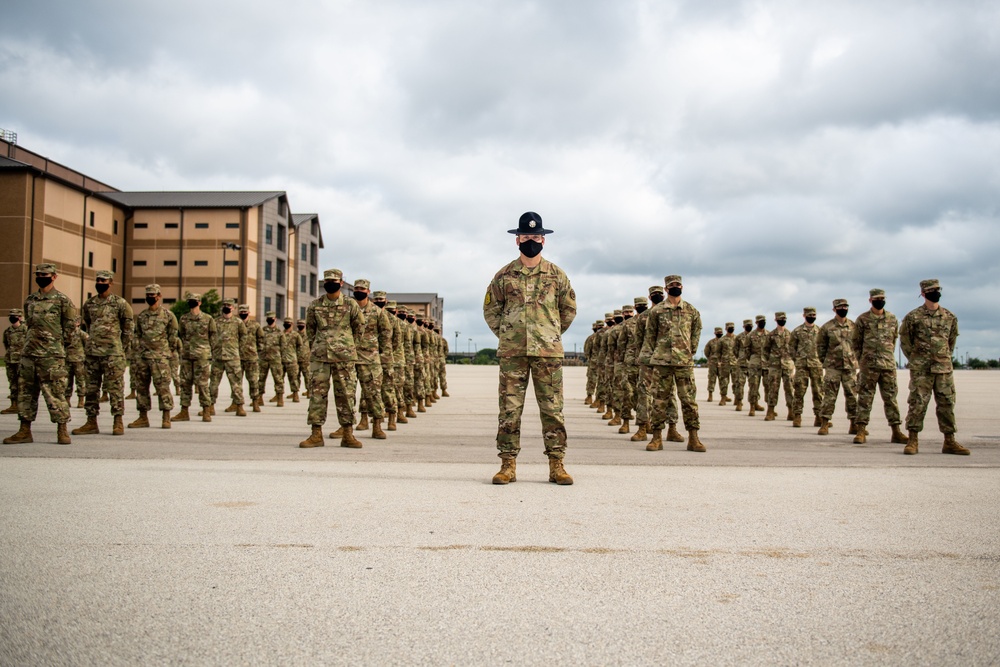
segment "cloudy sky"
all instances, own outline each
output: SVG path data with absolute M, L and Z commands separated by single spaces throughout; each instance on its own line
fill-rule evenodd
M 919 279 L 938 276 L 945 287 L 942 303 L 960 317 L 960 355 L 1000 357 L 1000 3 L 957 0 L 800 2 L 794 1 L 489 0 L 191 1 L 32 1 L 6 3 L 0 33 L 0 127 L 18 132 L 20 144 L 124 190 L 285 189 L 294 211 L 320 213 L 326 245 L 321 262 L 391 291 L 434 291 L 444 296 L 448 342 L 494 348 L 496 341 L 482 320 L 481 301 L 493 273 L 517 255 L 510 229 L 524 210 L 535 210 L 552 230 L 544 255 L 566 270 L 578 294 L 578 319 L 566 336 L 567 349 L 581 348 L 592 322 L 676 272 L 684 276 L 685 297 L 701 310 L 706 328 L 784 309 L 796 325 L 806 304 L 830 314 L 832 298 L 847 297 L 855 316 L 867 306 L 868 288 L 882 287 L 899 318 L 918 304 Z

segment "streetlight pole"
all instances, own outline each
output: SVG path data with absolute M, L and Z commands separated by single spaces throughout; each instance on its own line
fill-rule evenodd
M 472 341 L 471 336 L 468 340 L 467 352 L 471 357 L 471 349 Z
M 225 292 L 226 282 L 225 278 L 226 268 L 226 254 L 227 250 L 232 250 L 236 251 L 241 249 L 241 245 L 231 242 L 222 242 L 223 254 L 222 284 L 221 300 L 225 302 Z
M 458 340 L 459 334 L 462 332 L 458 331 L 455 331 L 455 339 L 456 337 L 455 343 L 455 347 L 454 351 L 457 355 L 458 351 L 458 344 L 459 344 Z

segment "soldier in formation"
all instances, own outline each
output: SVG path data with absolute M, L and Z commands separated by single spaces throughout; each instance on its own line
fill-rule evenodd
M 72 405 L 72 397 L 74 384 L 78 395 L 78 408 L 83 407 L 86 394 L 86 379 L 87 375 L 85 363 L 86 355 L 85 351 L 88 337 L 87 333 L 81 328 L 81 321 L 78 316 L 74 323 L 74 330 L 66 346 L 66 366 L 67 370 L 66 393 L 65 399 Z
M 233 314 L 237 306 L 235 299 L 228 299 L 223 302 L 220 315 L 215 318 L 216 334 L 212 350 L 212 361 L 210 383 L 210 397 L 211 411 L 214 415 L 222 377 L 225 373 L 231 388 L 231 405 L 225 411 L 245 418 L 243 383 L 243 371 L 240 351 L 246 346 L 247 328 L 243 320 Z
M 709 340 L 705 345 L 703 351 L 706 358 L 708 373 L 708 396 L 707 401 L 712 403 L 715 385 L 720 385 L 720 394 L 721 392 L 721 382 L 720 373 L 721 351 L 720 346 L 723 335 L 723 329 L 720 327 L 715 327 L 714 332 L 714 337 Z
M 281 356 L 283 373 L 288 382 L 291 400 L 294 404 L 299 402 L 299 377 L 298 350 L 300 346 L 300 338 L 291 317 L 286 317 L 283 321 Z M 284 388 L 282 385 L 282 393 Z
M 10 326 L 4 332 L 3 336 L 5 368 L 9 385 L 9 393 L 10 406 L 4 409 L 0 414 L 18 414 L 18 393 L 20 358 L 26 336 L 27 328 L 23 323 L 23 310 L 15 308 L 9 310 L 9 318 Z
M 775 312 L 776 327 L 767 336 L 764 353 L 767 360 L 767 390 L 766 394 L 767 410 L 764 421 L 774 421 L 777 416 L 776 411 L 780 389 L 783 385 L 785 402 L 788 407 L 787 421 L 793 421 L 793 404 L 792 377 L 794 370 L 794 359 L 791 342 L 792 336 L 785 326 L 787 319 L 786 312 Z
M 241 368 L 248 385 L 250 399 L 253 412 L 260 412 L 263 402 L 262 398 L 263 394 L 259 359 L 263 349 L 265 340 L 261 325 L 256 319 L 250 317 L 250 309 L 248 304 L 238 304 L 238 317 L 243 322 L 246 329 L 246 334 L 242 341 L 240 349 Z
M 151 408 L 150 384 L 155 388 L 158 399 L 158 408 L 162 415 L 161 428 L 171 429 L 171 415 L 174 405 L 171 389 L 172 375 L 172 355 L 178 339 L 179 325 L 174 313 L 162 305 L 161 287 L 157 283 L 145 286 L 145 301 L 148 307 L 135 318 L 135 332 L 132 345 L 133 352 L 131 369 L 139 415 L 137 419 L 129 424 L 128 428 L 150 428 L 148 413 Z
M 266 382 L 269 373 L 274 384 L 275 396 L 270 400 L 280 407 L 284 407 L 284 348 L 286 344 L 286 339 L 282 334 L 282 330 L 277 327 L 276 322 L 277 315 L 275 311 L 266 311 L 265 316 L 266 325 L 261 327 L 262 341 L 259 357 L 260 370 L 259 385 L 259 391 L 262 399 L 266 391 Z
M 393 330 L 387 314 L 369 298 L 370 292 L 370 281 L 366 279 L 356 279 L 354 286 L 354 297 L 364 317 L 364 325 L 360 339 L 356 340 L 356 351 L 358 359 L 356 366 L 357 377 L 361 387 L 361 422 L 357 425 L 358 430 L 368 430 L 370 414 L 372 437 L 376 439 L 385 439 L 386 435 L 382 428 L 382 424 L 385 417 L 385 406 L 382 393 L 383 377 L 383 366 L 392 364 L 392 342 Z
M 855 355 L 860 367 L 857 386 L 857 411 L 855 421 L 857 433 L 854 439 L 854 444 L 864 444 L 867 440 L 869 420 L 876 389 L 881 392 L 885 413 L 891 432 L 891 443 L 907 444 L 907 438 L 900 430 L 901 419 L 896 397 L 897 392 L 895 349 L 899 327 L 897 319 L 891 312 L 885 310 L 886 298 L 884 290 L 876 288 L 871 290 L 869 300 L 871 308 L 856 319 L 852 342 Z
M 181 408 L 177 415 L 173 417 L 173 421 L 190 421 L 189 408 L 192 402 L 194 389 L 196 388 L 201 409 L 200 414 L 203 422 L 211 422 L 212 408 L 210 387 L 212 351 L 216 343 L 217 329 L 215 319 L 200 310 L 201 294 L 189 292 L 185 295 L 190 311 L 181 317 L 179 323 L 179 337 L 182 343 L 181 364 Z

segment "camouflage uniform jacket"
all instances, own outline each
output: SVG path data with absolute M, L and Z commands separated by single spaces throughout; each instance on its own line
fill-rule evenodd
M 576 315 L 575 293 L 566 274 L 556 265 L 544 259 L 534 268 L 524 267 L 519 257 L 496 273 L 486 293 L 483 310 L 486 322 L 498 339 L 498 356 L 506 358 L 521 356 L 560 358 L 564 356 L 561 336 L 570 326 Z
M 392 349 L 393 351 L 393 363 L 401 365 L 406 363 L 406 354 L 404 350 L 405 345 L 404 341 L 405 335 L 403 327 L 403 322 L 396 316 L 390 314 L 389 319 L 392 325 L 393 331 Z
M 75 328 L 66 347 L 66 361 L 71 362 L 81 362 L 85 360 L 86 353 L 85 352 L 88 340 L 88 334 L 79 328 Z
M 296 363 L 298 359 L 298 349 L 302 335 L 301 336 L 294 326 L 286 330 L 283 330 L 282 335 L 284 340 L 281 350 L 281 359 L 283 364 Z
M 24 304 L 24 320 L 23 325 L 27 326 L 26 337 L 21 356 L 65 358 L 65 349 L 75 328 L 75 322 L 77 311 L 72 301 L 67 296 L 55 289 L 45 293 L 38 291 L 29 294 Z
M 247 327 L 239 317 L 219 315 L 215 320 L 217 333 L 213 347 L 213 359 L 217 361 L 226 361 L 241 360 L 241 350 L 245 346 L 247 337 Z
M 383 366 L 392 365 L 392 343 L 393 331 L 389 316 L 386 312 L 369 300 L 368 304 L 362 309 L 365 319 L 365 325 L 361 337 L 355 341 L 357 350 L 358 364 L 372 364 L 379 360 Z
M 626 318 L 619 327 L 616 327 L 617 331 L 615 338 L 615 355 L 613 360 L 615 364 L 624 364 L 631 335 L 634 331 L 634 327 L 630 325 L 633 318 Z
M 735 349 L 736 341 L 736 335 L 727 332 L 720 340 L 720 362 L 724 364 L 729 364 L 731 365 L 736 363 Z
M 179 325 L 174 313 L 161 305 L 156 311 L 148 308 L 140 313 L 135 320 L 135 334 L 132 345 L 138 358 L 149 360 L 169 360 L 173 349 L 178 342 Z
M 652 353 L 652 349 L 646 345 L 645 334 L 647 327 L 650 310 L 647 310 L 635 316 L 636 324 L 636 334 L 634 344 L 637 347 L 636 358 L 637 363 L 641 365 L 649 365 Z
M 412 326 L 407 322 L 403 320 L 399 320 L 401 328 L 404 353 L 404 363 L 408 366 L 415 364 L 414 343 L 415 332 Z
M 127 301 L 118 295 L 111 294 L 105 297 L 95 296 L 88 299 L 82 307 L 82 318 L 89 337 L 86 349 L 86 355 L 100 357 L 123 356 L 130 346 L 134 328 L 134 311 Z
M 821 369 L 823 365 L 817 351 L 817 342 L 821 326 L 805 323 L 793 329 L 791 344 L 793 359 L 797 368 L 812 368 Z
M 592 353 L 594 341 L 596 337 L 596 331 L 586 338 L 584 344 L 583 348 L 584 356 L 589 366 L 593 362 Z
M 652 351 L 649 365 L 659 366 L 694 367 L 694 357 L 697 353 L 702 329 L 702 324 L 699 311 L 687 302 L 682 300 L 675 306 L 671 305 L 666 299 L 649 310 L 644 339 L 644 345 L 648 345 Z
M 778 370 L 782 369 L 789 370 L 794 370 L 794 357 L 792 349 L 792 333 L 786 329 L 776 329 L 769 332 L 765 345 L 765 354 L 768 358 L 768 368 Z
M 313 301 L 308 308 L 306 319 L 306 333 L 312 343 L 311 360 L 324 363 L 357 362 L 355 341 L 361 338 L 365 324 L 365 317 L 355 299 L 346 299 L 342 294 L 334 300 L 325 295 Z
M 932 311 L 922 305 L 905 315 L 900 328 L 900 341 L 902 349 L 909 362 L 909 368 L 913 371 L 928 373 L 950 373 L 953 369 L 952 356 L 959 333 L 957 319 L 954 314 L 942 307 Z
M 16 364 L 20 362 L 21 353 L 26 337 L 27 327 L 22 323 L 16 327 L 10 326 L 4 332 L 3 337 L 3 341 L 5 349 L 5 355 L 4 359 L 7 364 Z
M 856 318 L 852 344 L 856 356 L 862 369 L 885 370 L 892 370 L 896 369 L 895 348 L 898 332 L 898 321 L 895 315 L 885 310 L 882 315 L 877 315 L 870 310 L 863 313 Z
M 640 359 L 643 348 L 646 318 L 644 316 L 649 312 L 647 310 L 635 315 L 626 322 L 630 328 L 630 332 L 628 338 L 628 345 L 625 355 L 625 363 L 630 366 L 637 366 L 641 363 Z
M 750 350 L 750 340 L 751 332 L 744 331 L 735 336 L 734 352 L 737 361 L 741 367 L 747 367 L 749 364 Z
M 196 314 L 189 312 L 182 316 L 179 323 L 179 336 L 183 345 L 182 357 L 186 359 L 199 359 L 206 360 L 211 359 L 213 349 L 217 335 L 216 321 L 209 315 L 203 312 Z
M 422 365 L 425 359 L 424 354 L 424 344 L 425 338 L 424 334 L 425 330 L 414 323 L 410 323 L 410 326 L 413 332 L 412 342 L 413 341 L 414 360 L 415 364 Z
M 311 351 L 305 331 L 303 331 L 298 333 L 298 340 L 296 350 L 296 357 L 300 365 L 309 365 Z
M 254 361 L 258 360 L 264 345 L 264 334 L 260 323 L 252 319 L 241 320 L 246 328 L 246 336 L 241 340 L 240 357 L 242 361 Z
M 764 348 L 767 340 L 768 332 L 765 330 L 756 328 L 748 334 L 746 341 L 748 349 L 748 367 L 755 369 L 766 368 Z
M 857 364 L 852 343 L 853 339 L 854 322 L 846 318 L 844 322 L 839 324 L 835 318 L 830 320 L 821 327 L 817 339 L 817 353 L 825 368 L 842 369 L 857 369 Z
M 720 347 L 722 339 L 713 337 L 706 344 L 703 351 L 709 364 L 718 364 L 721 359 L 721 352 Z
M 272 325 L 261 326 L 261 331 L 262 341 L 259 352 L 259 358 L 268 363 L 283 363 L 284 353 L 284 347 L 286 343 L 282 329 Z

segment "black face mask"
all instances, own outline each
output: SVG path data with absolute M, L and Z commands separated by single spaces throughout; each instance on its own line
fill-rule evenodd
M 715 337 L 717 338 L 721 338 L 723 335 L 723 333 L 721 332 L 715 332 Z
M 364 292 L 360 292 L 356 291 L 353 294 L 354 299 L 357 301 L 362 301 L 368 298 L 368 294 Z
M 415 321 L 415 317 L 409 316 L 405 319 L 410 323 L 414 323 Z
M 620 323 L 623 321 L 624 317 L 622 316 L 616 316 L 614 319 L 615 323 Z
M 757 328 L 762 330 L 764 329 L 766 325 L 766 321 L 760 321 L 758 322 L 757 323 Z
M 249 313 L 243 312 L 241 313 L 239 313 L 238 316 L 240 319 L 245 320 L 248 318 Z
M 19 321 L 19 317 L 17 316 L 9 316 L 9 320 L 11 324 L 15 324 Z
M 836 313 L 839 317 L 844 318 L 848 317 L 847 316 L 849 311 L 845 308 L 840 308 L 842 309 L 836 309 Z
M 291 329 L 292 325 L 291 323 L 284 323 L 283 326 L 285 330 L 287 330 Z
M 636 312 L 641 314 L 647 310 L 647 306 L 644 304 L 640 304 L 635 307 Z
M 387 302 L 383 301 L 374 301 L 375 305 L 383 309 L 385 308 Z
M 332 294 L 338 292 L 341 288 L 341 283 L 336 281 L 324 281 L 324 289 L 328 294 Z
M 931 291 L 924 294 L 925 298 L 933 303 L 938 303 L 940 299 L 941 295 L 941 291 Z
M 49 286 L 53 281 L 52 276 L 36 276 L 35 282 L 38 287 L 43 289 Z
M 615 323 L 614 319 L 610 319 L 605 321 L 607 327 L 610 327 L 614 325 Z
M 145 299 L 146 303 L 150 306 L 151 306 L 155 305 L 157 301 L 157 297 L 155 296 L 146 296 Z
M 222 309 L 222 313 L 227 314 L 227 315 L 231 313 L 232 311 L 233 310 L 229 307 L 223 307 Z
M 98 293 L 102 295 L 110 289 L 110 284 L 106 283 L 96 283 L 95 288 Z
M 663 293 L 659 292 L 654 292 L 649 298 L 654 304 L 658 304 L 662 302 L 665 298 Z
M 397 312 L 396 315 L 398 318 L 405 321 L 406 320 L 406 316 L 401 312 Z
M 533 258 L 541 252 L 543 247 L 541 242 L 532 240 L 528 240 L 519 244 L 519 249 L 522 254 L 529 258 Z
M 776 324 L 781 327 L 785 326 L 786 322 L 786 320 L 784 319 L 778 319 L 780 320 L 776 320 Z
M 734 327 L 729 327 L 726 329 L 727 333 L 731 334 L 734 333 L 735 329 Z
M 811 315 L 805 317 L 806 322 L 810 323 L 811 324 L 815 322 L 816 320 L 816 316 Z
M 275 318 L 266 318 L 266 321 L 269 326 L 273 325 L 275 321 Z
M 418 318 L 416 318 L 416 321 L 417 325 L 423 327 L 424 325 L 422 319 Z
M 887 301 L 881 299 L 877 299 L 872 301 L 872 306 L 877 310 L 883 310 Z
M 681 296 L 682 292 L 682 288 L 678 287 L 671 287 L 666 290 L 668 294 L 673 297 L 677 297 Z
M 187 303 L 190 309 L 195 309 L 193 308 L 198 307 L 199 303 L 197 300 L 188 300 Z
M 749 324 L 744 326 L 744 330 L 747 332 L 749 332 L 751 331 L 753 327 Z
M 304 332 L 305 328 L 304 324 L 300 326 L 297 327 L 297 328 L 299 332 Z

